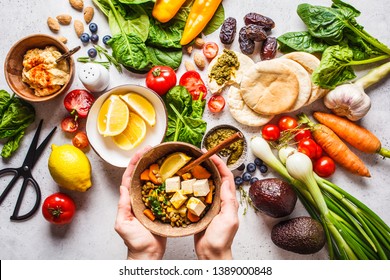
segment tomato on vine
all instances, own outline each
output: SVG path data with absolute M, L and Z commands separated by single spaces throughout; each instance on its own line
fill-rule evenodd
M 278 126 L 281 131 L 284 131 L 289 129 L 293 129 L 297 127 L 298 126 L 298 122 L 296 118 L 286 115 L 280 118 L 278 122 Z
M 313 168 L 315 173 L 320 176 L 323 177 L 330 177 L 335 172 L 336 168 L 336 166 L 334 162 L 330 157 L 326 156 L 322 156 L 314 162 Z
M 262 129 L 262 135 L 265 140 L 270 141 L 275 141 L 279 139 L 280 137 L 280 130 L 278 126 L 273 124 L 266 124 Z

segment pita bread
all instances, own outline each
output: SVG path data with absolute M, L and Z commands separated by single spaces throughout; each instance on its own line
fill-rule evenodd
M 242 97 L 247 106 L 259 114 L 268 115 L 274 115 L 286 112 L 293 107 L 298 97 L 300 89 L 299 79 L 292 69 L 280 60 L 278 59 L 274 59 L 272 60 L 265 60 L 257 63 L 245 72 L 241 82 L 241 91 Z
M 311 76 L 314 71 L 320 64 L 320 60 L 315 56 L 309 53 L 303 52 L 292 52 L 282 56 L 282 58 L 285 58 L 290 59 L 300 64 L 309 74 L 311 79 Z M 324 89 L 313 83 L 312 84 L 312 90 L 311 95 L 309 99 L 306 103 L 305 105 L 308 105 L 312 103 L 318 99 L 321 98 L 327 94 L 328 90 Z
M 227 96 L 228 106 L 231 114 L 234 119 L 238 122 L 244 125 L 251 126 L 262 126 L 269 122 L 274 116 L 268 116 L 259 114 L 250 109 L 243 100 L 240 91 L 237 87 L 231 86 L 228 92 Z
M 207 80 L 209 89 L 212 94 L 220 93 L 226 87 L 230 85 L 239 85 L 241 81 L 243 75 L 245 71 L 249 68 L 254 65 L 254 62 L 250 57 L 243 54 L 239 52 L 234 52 L 237 56 L 240 63 L 240 65 L 238 69 L 233 69 L 230 80 L 226 81 L 223 85 L 218 85 L 215 79 L 211 79 L 210 76 L 212 69 L 216 64 L 218 62 L 218 58 L 222 56 L 223 52 L 213 59 L 209 65 L 207 69 L 208 78 Z

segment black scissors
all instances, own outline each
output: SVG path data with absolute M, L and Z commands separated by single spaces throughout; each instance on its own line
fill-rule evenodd
M 10 219 L 19 221 L 27 219 L 33 215 L 39 207 L 41 199 L 41 193 L 40 188 L 36 180 L 32 177 L 31 171 L 37 161 L 45 148 L 56 129 L 55 126 L 37 149 L 38 140 L 42 125 L 43 121 L 42 119 L 38 126 L 25 159 L 22 166 L 18 168 L 7 168 L 0 170 L 0 178 L 2 175 L 12 173 L 14 176 L 7 186 L 3 192 L 0 197 L 0 204 L 1 204 L 15 184 L 17 180 L 21 177 L 23 177 L 23 181 L 13 213 Z M 36 199 L 35 203 L 33 207 L 28 213 L 23 215 L 19 215 L 20 206 L 23 200 L 26 189 L 28 185 L 32 185 L 35 191 L 36 195 Z

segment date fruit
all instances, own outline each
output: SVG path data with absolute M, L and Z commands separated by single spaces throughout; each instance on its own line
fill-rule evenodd
M 224 44 L 232 44 L 235 38 L 236 31 L 237 27 L 237 22 L 235 18 L 229 17 L 227 18 L 226 18 L 221 27 L 220 35 L 219 35 L 221 43 Z
M 247 55 L 253 54 L 255 47 L 255 42 L 247 37 L 246 27 L 242 27 L 239 32 L 239 44 L 241 52 Z
M 258 25 L 252 24 L 250 24 L 246 26 L 246 29 L 247 37 L 252 40 L 256 42 L 261 42 L 267 39 L 267 34 L 263 27 Z
M 274 21 L 270 18 L 257 13 L 248 13 L 248 14 L 244 16 L 244 19 L 245 25 L 253 24 L 261 26 L 266 30 L 264 31 L 270 31 L 273 27 L 274 29 L 275 25 Z
M 274 58 L 276 54 L 277 48 L 277 41 L 275 37 L 267 37 L 267 38 L 263 43 L 261 48 L 260 53 L 261 60 L 269 60 Z

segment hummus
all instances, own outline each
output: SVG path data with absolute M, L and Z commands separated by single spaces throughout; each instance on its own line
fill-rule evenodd
M 69 65 L 67 61 L 63 60 L 58 63 L 55 61 L 62 55 L 55 46 L 48 46 L 43 49 L 36 48 L 27 51 L 27 52 L 24 56 L 23 62 L 22 81 L 28 84 L 35 91 L 35 95 L 40 96 L 45 96 L 53 94 L 59 90 L 70 78 L 69 72 Z

